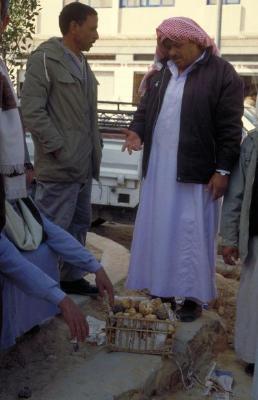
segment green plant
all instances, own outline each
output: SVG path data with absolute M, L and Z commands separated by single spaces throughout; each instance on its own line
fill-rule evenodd
M 10 0 L 9 13 L 10 21 L 6 30 L 2 35 L 1 46 L 1 55 L 5 62 L 9 70 L 9 75 L 15 84 L 16 78 L 15 73 L 18 68 L 24 64 L 22 60 L 26 59 L 32 45 L 33 35 L 35 32 L 36 19 L 40 10 L 40 0 Z

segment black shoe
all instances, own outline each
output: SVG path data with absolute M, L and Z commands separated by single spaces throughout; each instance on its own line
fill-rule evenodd
M 254 363 L 250 363 L 246 365 L 245 370 L 246 374 L 250 376 L 253 376 L 254 374 L 255 365 Z
M 181 309 L 178 310 L 176 314 L 180 321 L 183 322 L 192 322 L 201 316 L 202 312 L 202 308 L 201 305 L 200 305 L 195 302 L 191 300 L 186 299 Z
M 81 278 L 81 279 L 73 281 L 60 281 L 60 286 L 63 291 L 68 294 L 77 294 L 86 296 L 97 297 L 99 293 L 98 289 L 95 285 L 91 285 L 88 281 L 83 278 Z

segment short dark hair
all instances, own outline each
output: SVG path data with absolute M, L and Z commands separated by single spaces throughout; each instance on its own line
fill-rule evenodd
M 91 7 L 81 3 L 77 2 L 72 2 L 64 7 L 61 12 L 59 16 L 59 26 L 62 34 L 64 35 L 68 33 L 69 31 L 70 23 L 73 21 L 81 25 L 86 20 L 89 15 L 97 15 L 97 13 L 95 9 Z

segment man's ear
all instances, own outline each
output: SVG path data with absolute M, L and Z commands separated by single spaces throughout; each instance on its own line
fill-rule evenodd
M 69 27 L 69 33 L 73 33 L 72 34 L 76 32 L 78 27 L 78 23 L 75 22 L 77 21 L 71 21 Z

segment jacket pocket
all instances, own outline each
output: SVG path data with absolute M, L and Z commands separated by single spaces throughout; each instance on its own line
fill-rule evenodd
M 53 155 L 53 156 L 57 161 L 62 163 L 66 161 L 69 157 L 69 155 L 68 155 L 66 150 L 66 146 L 64 146 L 58 151 L 58 155 L 56 156 Z
M 58 82 L 66 84 L 75 84 L 75 81 L 71 75 L 67 73 L 60 73 L 62 74 L 58 75 L 57 80 Z

